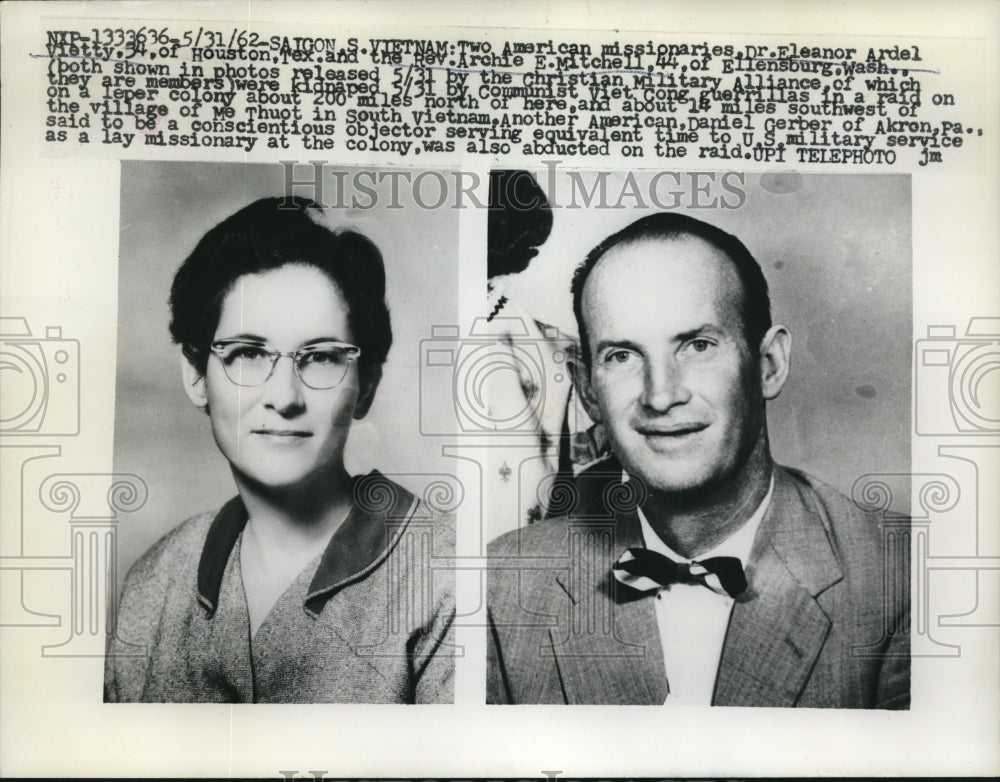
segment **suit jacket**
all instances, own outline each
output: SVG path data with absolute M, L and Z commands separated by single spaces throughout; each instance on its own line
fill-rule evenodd
M 746 564 L 748 588 L 733 605 L 716 679 L 712 705 L 855 708 L 909 708 L 908 529 L 861 512 L 849 499 L 804 473 L 776 466 L 774 491 Z M 669 690 L 652 598 L 635 598 L 612 577 L 610 568 L 624 549 L 643 545 L 634 499 L 614 466 L 603 468 L 604 481 L 584 481 L 571 514 L 504 535 L 491 546 L 488 591 L 489 642 L 488 703 L 662 704 Z

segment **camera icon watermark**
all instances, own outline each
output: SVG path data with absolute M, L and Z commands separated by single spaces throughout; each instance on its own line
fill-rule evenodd
M 355 508 L 381 522 L 387 552 L 384 568 L 383 590 L 381 595 L 373 595 L 366 611 L 382 620 L 371 627 L 372 634 L 355 646 L 355 653 L 362 657 L 406 657 L 410 655 L 409 640 L 416 632 L 432 632 L 431 627 L 451 624 L 455 611 L 455 559 L 454 514 L 465 499 L 464 487 L 456 476 L 440 473 L 410 473 L 387 475 L 373 472 L 357 481 L 354 488 Z M 450 657 L 462 657 L 465 651 L 454 643 L 453 632 L 449 629 L 438 653 Z M 416 495 L 396 482 L 396 478 L 414 488 Z
M 967 436 L 1000 434 L 1000 317 L 972 317 L 962 337 L 957 336 L 955 326 L 928 326 L 928 337 L 917 341 L 915 355 L 915 428 L 918 435 L 960 435 Z M 947 394 L 948 406 L 946 411 L 942 402 L 943 394 Z
M 26 319 L 19 317 L 2 317 L 0 321 L 0 378 L 4 391 L 0 401 L 0 435 L 69 436 L 78 434 L 80 421 L 79 344 L 77 340 L 63 339 L 61 327 L 48 326 L 44 338 L 33 336 Z
M 456 325 L 433 326 L 431 339 L 421 340 L 420 375 L 420 427 L 423 435 L 523 435 L 537 432 L 547 401 L 553 398 L 557 386 L 567 391 L 572 382 L 571 341 L 556 328 L 547 326 L 540 334 L 531 330 L 521 317 L 475 320 L 469 334 L 463 337 Z M 451 415 L 445 419 L 440 416 L 442 395 L 452 400 Z

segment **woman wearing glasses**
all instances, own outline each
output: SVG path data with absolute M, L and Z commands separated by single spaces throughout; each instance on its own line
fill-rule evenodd
M 374 244 L 355 231 L 332 232 L 314 219 L 319 207 L 303 198 L 273 198 L 250 204 L 209 231 L 178 270 L 171 290 L 172 336 L 182 349 L 182 377 L 189 399 L 208 414 L 216 443 L 230 465 L 239 494 L 217 511 L 187 520 L 152 547 L 131 570 L 124 585 L 117 626 L 107 657 L 105 700 L 176 702 L 451 702 L 453 698 L 452 624 L 454 617 L 453 575 L 445 568 L 431 569 L 431 559 L 453 555 L 453 521 L 436 517 L 404 489 L 376 472 L 353 478 L 344 467 L 345 444 L 353 420 L 363 418 L 372 402 L 391 341 L 382 258 Z

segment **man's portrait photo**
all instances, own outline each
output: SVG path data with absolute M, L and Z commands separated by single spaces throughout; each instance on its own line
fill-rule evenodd
M 768 179 L 766 175 L 746 185 L 746 210 L 789 206 L 788 219 L 827 219 L 803 230 L 780 224 L 774 211 L 765 230 L 720 209 L 649 210 L 636 220 L 618 215 L 618 228 L 590 246 L 567 281 L 581 346 L 581 368 L 575 381 L 590 418 L 603 428 L 610 450 L 553 496 L 557 514 L 499 537 L 490 547 L 487 701 L 499 704 L 639 704 L 907 709 L 910 701 L 908 554 L 901 537 L 906 516 L 876 512 L 856 501 L 841 475 L 858 481 L 874 467 L 899 468 L 906 449 L 878 439 L 856 442 L 855 449 L 886 448 L 854 457 L 835 432 L 808 431 L 818 417 L 805 407 L 771 417 L 780 396 L 797 393 L 791 379 L 804 368 L 820 374 L 804 395 L 845 407 L 887 390 L 881 379 L 852 388 L 855 398 L 834 398 L 839 378 L 855 371 L 895 373 L 892 406 L 900 412 L 898 443 L 904 443 L 909 427 L 906 369 L 909 351 L 908 312 L 887 301 L 883 313 L 870 313 L 869 344 L 856 344 L 850 335 L 859 325 L 825 317 L 866 310 L 865 300 L 843 303 L 852 286 L 897 285 L 903 297 L 910 291 L 906 279 L 884 279 L 893 264 L 908 271 L 907 219 L 888 206 L 882 229 L 865 248 L 863 224 L 838 224 L 837 196 L 856 186 L 836 177 Z M 774 307 L 765 268 L 780 279 L 796 255 L 773 255 L 782 231 L 803 238 L 787 241 L 806 257 L 802 278 L 782 285 L 782 307 Z M 814 473 L 813 450 L 844 461 L 836 489 Z M 905 187 L 905 179 L 867 180 L 884 197 Z M 792 296 L 803 297 L 790 309 L 804 329 L 802 345 L 783 315 Z M 753 245 L 715 223 L 742 223 L 755 239 Z M 887 364 L 865 369 L 889 343 Z M 783 464 L 797 450 L 809 462 Z M 870 328 L 882 317 L 893 331 Z M 823 289 L 823 276 L 844 284 Z M 831 301 L 813 310 L 809 297 Z M 789 205 L 789 195 L 806 205 Z

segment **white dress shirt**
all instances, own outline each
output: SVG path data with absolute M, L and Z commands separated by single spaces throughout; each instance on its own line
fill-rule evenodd
M 734 598 L 716 592 L 704 585 L 679 583 L 660 589 L 655 598 L 655 609 L 669 689 L 665 703 L 669 705 L 711 705 L 717 672 Z M 772 477 L 768 492 L 758 508 L 741 528 L 717 546 L 697 557 L 700 561 L 719 556 L 737 557 L 746 566 L 757 530 L 770 502 L 774 482 Z M 637 509 L 645 547 L 667 556 L 676 561 L 688 563 L 693 561 L 674 552 L 654 531 L 642 511 Z

